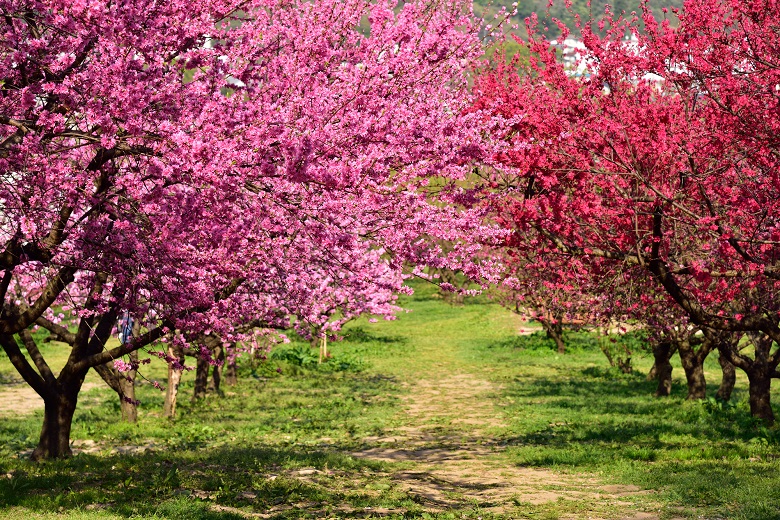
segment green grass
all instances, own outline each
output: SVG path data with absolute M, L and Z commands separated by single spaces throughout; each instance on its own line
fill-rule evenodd
M 652 359 L 635 352 L 636 373 L 627 375 L 611 368 L 588 333 L 572 334 L 574 348 L 561 357 L 543 337 L 518 337 L 519 319 L 481 296 L 457 308 L 444 303 L 432 287 L 422 285 L 402 303 L 411 311 L 390 322 L 355 321 L 346 328 L 344 341 L 330 345 L 334 358 L 322 368 L 302 358 L 304 341 L 292 342 L 263 364 L 241 366 L 239 384 L 198 402 L 190 402 L 193 373 L 184 375 L 178 418 L 171 422 L 160 417 L 163 394 L 146 383 L 137 389 L 142 406 L 138 425 L 121 424 L 115 395 L 100 386 L 84 392 L 75 418 L 72 438 L 78 443 L 94 441 L 97 451 L 67 460 L 34 465 L 19 454 L 35 447 L 42 416 L 40 410 L 26 416 L 6 417 L 0 421 L 0 518 L 47 518 L 94 519 L 145 518 L 239 519 L 258 512 L 276 518 L 388 516 L 392 518 L 492 518 L 625 517 L 628 511 L 655 511 L 662 517 L 773 519 L 780 517 L 780 432 L 753 423 L 746 404 L 746 380 L 740 376 L 732 403 L 686 402 L 683 373 L 677 361 L 672 397 L 653 399 L 654 383 L 644 380 Z M 453 504 L 435 509 L 407 486 L 399 475 L 428 470 L 422 461 L 381 462 L 353 456 L 354 452 L 384 445 L 375 439 L 395 434 L 423 420 L 403 411 L 416 383 L 460 374 L 491 381 L 496 389 L 473 407 L 503 417 L 504 426 L 483 427 L 456 422 L 465 411 L 456 407 L 426 421 L 439 438 L 431 441 L 434 449 L 454 440 L 492 448 L 485 460 L 507 469 L 540 468 L 602 484 L 633 485 L 652 492 L 627 496 L 619 507 L 591 494 L 577 500 L 564 499 L 536 505 L 517 499 L 512 507 L 498 511 L 449 491 Z M 709 395 L 714 395 L 720 375 L 715 356 L 706 363 Z M 17 378 L 6 359 L 0 362 L 0 392 Z M 61 344 L 45 344 L 44 354 L 62 362 L 68 353 Z M 151 365 L 147 378 L 164 380 L 164 366 Z M 129 446 L 150 446 L 147 453 L 121 454 Z

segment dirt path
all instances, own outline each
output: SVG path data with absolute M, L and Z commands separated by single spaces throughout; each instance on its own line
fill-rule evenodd
M 476 506 L 487 512 L 513 517 L 525 507 L 544 504 L 560 504 L 567 501 L 594 504 L 593 511 L 580 511 L 576 515 L 564 514 L 559 518 L 616 518 L 651 520 L 659 516 L 642 512 L 628 512 L 633 504 L 629 498 L 644 492 L 634 486 L 605 486 L 592 476 L 562 474 L 546 469 L 519 467 L 510 463 L 502 455 L 503 447 L 491 441 L 491 434 L 505 427 L 502 414 L 490 404 L 500 389 L 490 382 L 470 373 L 458 373 L 417 381 L 407 385 L 409 392 L 405 399 L 406 426 L 398 428 L 389 436 L 363 439 L 375 446 L 352 454 L 357 457 L 376 460 L 414 463 L 411 469 L 393 474 L 392 479 L 423 505 L 430 512 Z
M 23 382 L 16 382 L 0 384 L 0 418 L 24 416 L 44 407 L 43 399 L 28 385 Z M 86 391 L 101 385 L 99 383 L 87 381 L 82 387 L 82 391 Z

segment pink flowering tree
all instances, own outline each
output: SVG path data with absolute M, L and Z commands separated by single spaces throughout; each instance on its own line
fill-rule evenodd
M 726 359 L 747 373 L 752 415 L 770 422 L 775 418 L 769 400 L 769 387 L 780 363 L 777 290 L 780 235 L 780 183 L 778 179 L 777 96 L 780 73 L 777 5 L 758 2 L 688 0 L 678 14 L 679 24 L 674 28 L 667 20 L 657 23 L 646 8 L 642 11 L 645 32 L 637 31 L 638 19 L 609 16 L 601 37 L 583 23 L 580 32 L 585 48 L 579 74 L 573 74 L 556 61 L 555 51 L 532 26 L 528 46 L 532 55 L 529 74 L 522 75 L 501 65 L 480 81 L 480 107 L 517 122 L 502 137 L 514 147 L 500 159 L 516 173 L 510 188 L 499 194 L 514 228 L 539 255 L 578 257 L 596 277 L 605 265 L 623 269 L 629 284 L 651 283 L 682 311 L 686 320 L 706 333 L 747 331 L 756 336 L 755 357 L 744 354 L 732 340 L 717 345 Z
M 105 0 L 0 0 L 0 209 L 0 345 L 23 378 L 45 401 L 44 424 L 34 460 L 68 456 L 70 427 L 84 377 L 90 368 L 110 363 L 158 341 L 187 343 L 201 333 L 227 338 L 246 323 L 275 323 L 305 311 L 310 301 L 291 288 L 321 284 L 327 269 L 307 270 L 312 263 L 365 280 L 375 273 L 365 263 L 381 247 L 399 270 L 403 261 L 453 263 L 467 259 L 478 246 L 463 246 L 444 256 L 428 239 L 460 240 L 477 227 L 473 214 L 430 202 L 429 178 L 447 186 L 441 193 L 457 196 L 456 185 L 483 151 L 478 114 L 465 112 L 469 71 L 482 52 L 476 25 L 462 1 L 406 2 L 253 0 L 135 1 L 118 4 Z M 68 362 L 57 374 L 24 331 L 35 325 L 73 334 Z M 128 311 L 143 327 L 126 343 L 110 350 L 104 346 L 119 316 Z M 78 323 L 64 331 L 47 315 L 65 305 Z
M 172 376 L 176 385 L 184 367 L 185 354 L 189 353 L 197 357 L 193 397 L 197 399 L 205 397 L 209 389 L 219 393 L 222 376 L 222 365 L 228 357 L 232 363 L 247 349 L 235 347 L 238 342 L 257 344 L 257 333 L 265 333 L 267 343 L 283 343 L 287 338 L 278 330 L 293 328 L 303 336 L 320 343 L 320 363 L 327 352 L 327 337 L 332 337 L 349 321 L 365 314 L 392 319 L 399 308 L 395 303 L 398 293 L 408 291 L 403 284 L 404 277 L 400 271 L 392 268 L 379 250 L 351 251 L 355 263 L 345 270 L 329 261 L 318 261 L 314 258 L 304 265 L 305 271 L 287 275 L 285 290 L 287 298 L 296 302 L 295 308 L 288 309 L 296 316 L 280 315 L 275 320 L 271 317 L 264 321 L 254 320 L 242 323 L 225 336 L 216 333 L 202 334 L 189 343 L 189 348 L 169 347 L 179 362 L 169 368 L 169 383 L 166 395 L 165 416 L 174 416 L 176 393 L 171 382 Z M 212 370 L 212 379 L 207 378 Z
M 363 315 L 393 319 L 400 308 L 395 304 L 399 293 L 411 291 L 403 284 L 405 276 L 398 270 L 392 268 L 382 256 L 381 250 L 376 250 L 364 256 L 365 265 L 363 271 L 372 273 L 369 277 L 357 276 L 350 272 L 322 271 L 318 285 L 298 287 L 300 291 L 308 293 L 308 305 L 301 307 L 296 317 L 295 327 L 299 334 L 310 339 L 313 347 L 318 342 L 320 347 L 319 360 L 321 364 L 327 357 L 327 342 L 329 337 L 333 338 L 346 323 Z M 317 265 L 311 265 L 308 269 L 317 269 Z

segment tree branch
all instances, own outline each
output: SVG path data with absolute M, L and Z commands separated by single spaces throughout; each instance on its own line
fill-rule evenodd
M 44 380 L 33 368 L 22 353 L 16 340 L 13 335 L 0 333 L 0 344 L 13 365 L 26 382 L 45 400 L 50 397 L 50 389 Z
M 165 319 L 162 324 L 142 335 L 135 337 L 130 341 L 110 350 L 105 350 L 87 357 L 78 362 L 74 366 L 74 370 L 78 370 L 93 367 L 110 362 L 145 346 L 153 342 L 162 337 L 173 329 L 173 323 Z
M 75 343 L 76 339 L 76 334 L 70 332 L 67 328 L 57 324 L 41 316 L 36 320 L 36 324 L 42 327 L 50 332 L 72 347 Z
M 1 282 L 0 280 L 0 307 L 2 306 L 6 296 L 8 288 L 12 279 L 13 273 L 13 268 L 6 268 L 3 277 Z
M 73 346 L 75 353 L 75 360 L 81 357 L 82 351 L 88 345 L 88 340 L 94 329 L 95 320 L 94 316 L 84 317 L 80 319 Z M 107 273 L 95 273 L 91 289 L 84 305 L 84 310 L 89 311 L 94 310 L 99 300 L 99 296 L 102 294 L 103 286 L 107 279 Z M 70 357 L 74 356 L 73 351 Z
M 117 375 L 115 369 L 114 369 L 105 363 L 93 367 L 94 369 L 101 377 L 108 386 L 118 394 L 123 395 L 121 387 L 117 379 Z
M 55 247 L 61 244 L 65 236 L 64 232 L 73 210 L 72 206 L 65 205 L 60 210 L 59 217 L 52 227 L 50 231 L 44 239 L 43 244 L 45 250 L 50 251 Z
M 45 310 L 51 306 L 67 285 L 73 282 L 76 269 L 71 267 L 62 267 L 54 277 L 49 280 L 37 300 L 30 306 L 21 313 L 11 313 L 8 318 L 0 320 L 0 334 L 15 334 L 27 328 L 39 318 Z
M 41 354 L 29 329 L 24 329 L 19 334 L 25 347 L 38 370 L 46 383 L 50 385 L 55 383 L 55 378 L 50 368 Z

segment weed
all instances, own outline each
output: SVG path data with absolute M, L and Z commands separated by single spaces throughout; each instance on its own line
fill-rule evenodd
M 315 366 L 318 362 L 318 357 L 312 348 L 305 344 L 298 343 L 289 348 L 275 348 L 270 357 L 273 360 L 285 361 L 293 365 L 303 367 Z

